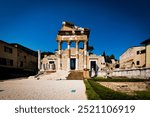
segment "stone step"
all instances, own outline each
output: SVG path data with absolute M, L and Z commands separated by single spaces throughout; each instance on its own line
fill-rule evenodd
M 67 80 L 83 80 L 84 79 L 83 74 L 83 72 L 79 71 L 70 71 L 70 73 L 67 78 Z

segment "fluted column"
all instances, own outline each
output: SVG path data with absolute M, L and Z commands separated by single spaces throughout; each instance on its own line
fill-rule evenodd
M 61 68 L 61 42 L 59 40 L 58 45 L 58 70 L 62 69 Z
M 84 41 L 84 69 L 88 68 L 87 67 L 87 41 Z
M 67 45 L 68 43 L 68 52 L 67 65 L 68 71 L 70 71 L 70 41 L 68 41 Z
M 79 41 L 76 41 L 76 70 L 80 69 L 79 68 L 78 64 L 79 66 L 79 52 L 78 45 Z

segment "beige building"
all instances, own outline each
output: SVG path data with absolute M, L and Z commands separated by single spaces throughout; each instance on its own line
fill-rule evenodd
M 150 39 L 148 39 L 144 41 L 140 44 L 145 44 L 146 52 L 146 61 L 145 59 L 146 63 L 146 67 L 149 68 L 150 68 Z
M 23 46 L 19 44 L 13 43 L 15 44 L 12 44 L 5 42 L 1 40 L 0 41 L 0 74 L 9 75 L 13 74 L 15 77 L 15 74 L 20 74 L 29 73 L 33 73 L 37 72 L 37 52 L 34 51 Z
M 145 46 L 138 46 L 136 47 L 132 47 L 128 49 L 126 49 L 128 50 L 124 52 L 120 57 L 120 69 L 126 69 L 137 68 L 141 68 L 146 66 L 145 59 L 146 49 L 145 51 Z
M 145 45 L 143 46 L 132 47 L 130 48 L 120 56 L 120 68 L 123 69 L 138 68 L 150 68 L 150 39 L 148 39 L 144 41 L 140 44 Z
M 105 61 L 103 56 L 99 56 L 92 54 L 90 55 L 87 49 L 88 48 L 88 44 L 90 31 L 88 28 L 84 28 L 80 27 L 68 22 L 63 22 L 60 30 L 57 35 L 56 40 L 58 44 L 58 51 L 56 51 L 54 55 L 45 56 L 42 61 L 42 70 L 64 70 L 68 71 L 73 70 L 77 70 L 81 71 L 86 70 L 94 71 L 96 75 L 101 71 L 104 66 L 105 68 Z M 63 43 L 67 43 L 67 48 L 63 49 L 62 50 L 62 45 Z M 83 43 L 83 48 L 79 48 L 79 43 Z M 73 42 L 75 43 L 75 47 L 71 47 L 71 43 Z
M 113 71 L 112 76 L 122 77 L 133 78 L 140 78 L 145 79 L 145 78 L 149 79 L 150 77 L 150 39 L 148 39 L 144 41 L 140 44 L 142 44 L 145 46 L 132 47 L 130 48 L 126 51 L 120 56 L 120 69 L 117 69 Z
M 0 41 L 0 67 L 1 67 L 16 68 L 17 66 L 17 48 L 16 48 L 9 44 L 1 40 Z
M 33 71 L 33 72 L 37 71 L 37 52 L 34 51 L 21 45 L 16 43 L 14 43 L 10 44 L 15 47 L 16 49 L 17 47 L 17 68 L 22 69 L 25 71 Z

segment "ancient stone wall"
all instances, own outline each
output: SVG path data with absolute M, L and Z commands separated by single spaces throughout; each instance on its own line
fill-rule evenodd
M 112 74 L 112 76 L 116 76 L 121 77 L 119 76 L 123 77 L 134 78 L 150 78 L 150 68 L 139 68 L 141 69 L 137 69 L 123 70 L 114 70 Z

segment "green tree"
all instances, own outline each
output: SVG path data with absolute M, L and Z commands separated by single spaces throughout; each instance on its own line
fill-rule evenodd
M 110 56 L 105 53 L 105 50 L 102 54 L 103 57 L 104 55 L 105 62 L 110 63 L 112 62 L 111 59 L 115 59 L 115 58 L 114 54 L 110 55 Z
M 105 62 L 106 60 L 106 55 L 105 50 L 102 54 L 102 57 L 103 55 Z
M 87 52 L 88 50 L 89 54 L 93 54 L 94 47 L 89 45 L 88 43 L 87 45 Z
M 109 58 L 111 59 L 115 59 L 115 57 L 113 53 Z
M 46 52 L 45 51 L 41 53 L 41 58 L 44 58 L 44 55 L 53 55 L 55 53 L 51 52 L 48 52 L 50 51 Z
M 106 55 L 105 50 L 102 54 L 102 56 L 106 57 Z

